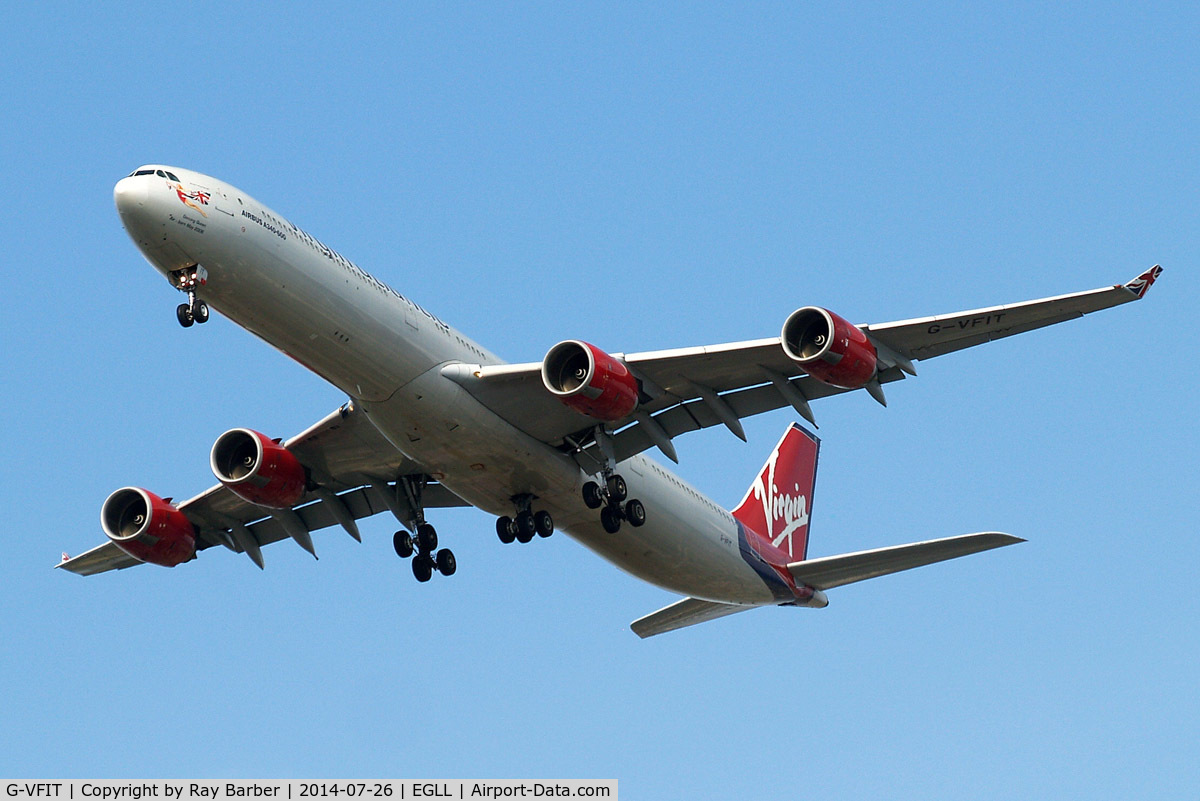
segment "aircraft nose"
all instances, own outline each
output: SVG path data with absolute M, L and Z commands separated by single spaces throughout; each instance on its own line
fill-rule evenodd
M 114 189 L 114 199 L 118 212 L 122 218 L 126 218 L 144 208 L 148 195 L 148 189 L 145 180 L 139 177 L 127 177 L 119 180 Z

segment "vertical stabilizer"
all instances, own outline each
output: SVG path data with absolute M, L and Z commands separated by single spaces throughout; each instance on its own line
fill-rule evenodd
M 819 446 L 819 438 L 797 424 L 789 426 L 746 495 L 732 513 L 743 525 L 759 534 L 789 555 L 791 561 L 801 561 L 806 558 Z

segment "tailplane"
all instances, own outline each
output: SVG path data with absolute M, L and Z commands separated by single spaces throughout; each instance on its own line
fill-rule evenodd
M 788 555 L 793 562 L 806 559 L 812 503 L 820 441 L 816 436 L 794 422 L 776 446 L 760 473 L 741 502 L 732 512 L 733 516 L 748 528 L 762 535 Z

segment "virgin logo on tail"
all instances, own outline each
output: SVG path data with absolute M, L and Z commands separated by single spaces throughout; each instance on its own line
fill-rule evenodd
M 794 423 L 777 445 L 741 503 L 732 513 L 743 524 L 767 539 L 795 560 L 804 560 L 807 548 L 812 495 L 815 481 L 819 439 Z

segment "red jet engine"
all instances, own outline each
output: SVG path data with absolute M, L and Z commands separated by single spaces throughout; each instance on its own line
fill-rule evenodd
M 781 335 L 781 342 L 786 355 L 800 366 L 810 375 L 826 384 L 845 389 L 863 388 L 876 374 L 877 354 L 874 346 L 862 331 L 838 315 L 820 307 L 804 307 L 792 313 L 784 323 Z
M 279 443 L 256 431 L 241 428 L 228 431 L 218 438 L 211 451 L 210 464 L 213 472 L 221 483 L 243 499 L 260 506 L 279 509 L 290 509 L 301 500 L 307 488 L 308 478 L 304 467 L 292 453 Z
M 624 363 L 591 344 L 573 340 L 559 343 L 550 349 L 543 361 L 541 372 L 544 385 L 566 405 L 575 410 L 604 422 L 617 422 L 627 417 L 637 407 L 639 399 L 638 382 Z
M 173 567 L 192 558 L 195 553 L 195 527 L 182 512 L 166 500 L 141 488 L 127 487 L 118 490 L 109 496 L 102 507 L 101 520 L 103 531 L 118 548 L 138 560 L 168 567 Z

